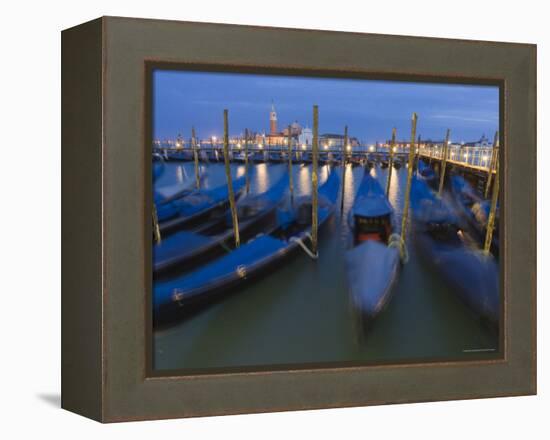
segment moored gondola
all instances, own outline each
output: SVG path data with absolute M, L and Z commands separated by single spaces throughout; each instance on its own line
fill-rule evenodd
M 180 231 L 167 237 L 153 247 L 154 272 L 157 277 L 177 267 L 183 268 L 187 271 L 206 259 L 219 255 L 232 248 L 234 237 L 231 215 L 228 211 L 225 216 L 219 216 L 191 231 Z M 240 240 L 246 240 L 261 232 L 269 232 L 276 227 L 276 209 L 288 188 L 288 173 L 285 171 L 276 183 L 267 190 L 258 194 L 252 194 L 242 197 L 237 203 L 237 208 Z
M 234 250 L 195 271 L 165 282 L 156 282 L 153 293 L 154 323 L 157 325 L 181 318 L 203 306 L 220 299 L 229 293 L 230 289 L 252 280 L 266 273 L 267 269 L 275 269 L 284 261 L 300 249 L 307 250 L 306 241 L 310 239 L 311 223 L 311 197 L 297 197 L 287 210 L 280 211 L 277 228 L 269 234 L 261 234 Z M 332 172 L 325 183 L 319 189 L 318 220 L 320 228 L 330 218 L 335 209 L 335 203 L 338 196 L 340 180 L 337 173 Z
M 463 302 L 485 322 L 493 328 L 498 329 L 500 309 L 498 265 L 494 257 L 470 246 L 468 238 L 459 219 L 447 202 L 443 199 L 438 198 L 425 182 L 415 176 L 412 183 L 411 196 L 411 205 L 415 219 L 415 240 L 420 252 L 447 284 L 451 286 Z
M 210 189 L 204 189 L 196 190 L 181 198 L 165 204 L 159 204 L 157 207 L 157 212 L 160 230 L 162 234 L 170 233 L 178 229 L 186 229 L 194 227 L 200 222 L 217 213 L 224 212 L 229 205 L 227 185 L 223 185 Z M 242 194 L 245 188 L 245 176 L 242 176 L 232 181 L 235 197 L 239 198 Z
M 196 181 L 189 179 L 180 184 L 176 184 L 163 186 L 159 186 L 155 185 L 153 197 L 156 205 L 164 205 L 176 200 L 181 199 L 196 190 Z M 199 178 L 199 186 L 203 185 L 207 175 L 204 172 Z
M 417 175 L 419 179 L 424 180 L 426 184 L 427 184 L 433 189 L 435 189 L 437 185 L 437 180 L 436 175 L 432 167 L 422 159 L 419 159 L 417 165 Z
M 167 152 L 168 160 L 173 161 L 192 161 L 194 158 L 193 151 L 189 149 L 185 150 L 181 149 L 174 149 L 172 150 L 168 150 Z
M 372 322 L 390 301 L 394 285 L 397 280 L 400 266 L 400 260 L 399 237 L 393 233 L 394 229 L 394 214 L 393 209 L 377 180 L 366 172 L 359 188 L 352 208 L 349 215 L 349 221 L 352 232 L 352 246 L 346 253 L 347 276 L 353 308 L 357 312 L 364 330 L 368 328 Z
M 163 173 L 165 169 L 164 158 L 159 153 L 155 153 L 152 155 L 153 181 L 157 180 Z
M 459 175 L 452 175 L 450 181 L 454 204 L 461 218 L 466 221 L 473 232 L 479 244 L 483 245 L 485 241 L 487 221 L 489 216 L 490 206 L 490 200 L 483 199 L 480 195 L 478 195 L 470 183 L 463 177 Z M 492 237 L 491 250 L 494 256 L 498 258 L 499 253 L 498 204 L 497 206 L 494 232 Z

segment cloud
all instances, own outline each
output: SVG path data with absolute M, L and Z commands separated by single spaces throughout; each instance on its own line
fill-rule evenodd
M 476 117 L 474 116 L 469 116 L 453 114 L 439 114 L 435 115 L 427 116 L 427 119 L 431 118 L 433 119 L 456 120 L 464 121 L 468 122 L 489 123 L 493 123 L 498 122 L 498 115 L 489 115 Z

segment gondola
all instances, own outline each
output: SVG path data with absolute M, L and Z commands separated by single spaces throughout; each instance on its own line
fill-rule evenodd
M 233 156 L 232 161 L 238 163 L 245 163 L 246 161 L 246 156 L 247 156 L 244 151 L 240 151 L 242 152 L 234 153 Z M 249 162 L 250 162 L 253 155 L 254 154 L 249 152 L 248 154 L 248 158 Z
M 437 182 L 436 175 L 432 167 L 423 160 L 419 158 L 417 166 L 417 175 L 420 179 L 425 181 L 431 188 L 435 190 Z
M 168 154 L 168 160 L 173 161 L 190 161 L 194 159 L 193 151 L 189 150 L 170 150 L 172 151 L 168 151 L 167 156 Z
M 438 198 L 425 182 L 414 175 L 410 196 L 415 222 L 415 241 L 420 252 L 428 263 L 432 264 L 434 270 L 457 294 L 462 301 L 485 322 L 492 328 L 498 328 L 500 310 L 498 265 L 494 257 L 468 245 L 468 241 L 460 221 L 446 200 Z
M 261 163 L 266 162 L 266 153 L 263 151 L 257 151 L 252 154 L 251 161 L 255 163 Z
M 365 161 L 364 160 L 361 156 L 357 155 L 352 155 L 350 161 L 353 167 L 357 166 L 361 166 L 363 165 Z
M 345 256 L 348 282 L 353 308 L 357 312 L 364 330 L 368 329 L 373 321 L 390 301 L 394 286 L 398 278 L 400 263 L 399 235 L 393 234 L 394 228 L 394 211 L 378 181 L 366 171 L 349 214 L 349 221 L 352 234 L 351 248 L 347 251 Z
M 154 186 L 154 201 L 157 206 L 167 204 L 170 202 L 180 199 L 192 193 L 195 189 L 196 183 L 195 179 L 189 179 L 181 184 L 177 184 L 162 186 Z M 206 173 L 203 173 L 199 178 L 199 186 L 202 186 L 206 177 Z
M 187 270 L 208 258 L 219 255 L 231 247 L 234 239 L 234 232 L 231 215 L 228 211 L 225 216 L 220 216 L 204 224 L 192 231 L 179 231 L 162 240 L 153 249 L 154 273 L 158 276 L 176 267 L 183 267 Z M 276 209 L 288 188 L 288 173 L 284 172 L 277 182 L 266 191 L 258 194 L 252 194 L 242 197 L 237 203 L 240 239 L 244 240 L 276 226 Z
M 224 212 L 229 204 L 228 195 L 228 186 L 224 184 L 215 188 L 196 190 L 178 200 L 174 200 L 169 203 L 157 205 L 157 213 L 159 224 L 161 234 L 165 234 L 173 231 L 177 229 L 189 229 L 216 213 Z M 242 194 L 245 187 L 245 175 L 233 180 L 233 189 L 237 200 Z
M 291 160 L 293 164 L 298 164 L 298 165 L 303 163 L 303 160 L 304 152 L 300 150 L 296 149 L 292 152 Z
M 163 157 L 158 153 L 154 153 L 152 158 L 153 164 L 152 169 L 153 167 L 153 181 L 156 181 L 163 173 L 165 169 L 165 166 Z
M 460 175 L 453 175 L 450 180 L 454 203 L 460 216 L 466 221 L 474 233 L 478 243 L 483 244 L 486 236 L 486 228 L 490 210 L 490 200 L 486 200 L 479 196 L 469 182 Z M 495 221 L 495 227 L 492 239 L 491 247 L 491 251 L 498 259 L 499 249 L 498 221 L 498 206 Z
M 320 153 L 318 159 L 318 164 L 321 165 L 329 165 L 330 163 L 330 159 L 328 153 Z
M 219 153 L 217 149 L 211 149 L 207 151 L 206 152 L 206 157 L 208 162 L 218 162 L 220 161 L 220 157 L 222 157 L 222 154 Z
M 286 155 L 283 154 L 285 153 L 277 152 L 271 152 L 268 157 L 268 161 L 274 163 L 282 163 L 286 161 Z
M 279 211 L 277 228 L 269 234 L 259 235 L 236 249 L 193 272 L 169 281 L 155 283 L 153 291 L 154 325 L 162 324 L 184 316 L 188 313 L 223 297 L 229 293 L 230 289 L 259 277 L 269 269 L 275 270 L 288 258 L 301 248 L 307 249 L 305 241 L 309 240 L 311 228 L 311 197 L 297 197 L 288 209 Z M 332 172 L 325 183 L 319 189 L 318 222 L 320 229 L 333 214 L 339 191 L 340 180 L 337 173 Z

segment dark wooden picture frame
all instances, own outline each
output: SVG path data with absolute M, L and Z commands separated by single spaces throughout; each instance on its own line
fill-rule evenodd
M 411 402 L 534 394 L 536 386 L 536 46 L 531 45 L 316 31 L 105 17 L 62 32 L 62 407 L 103 422 Z M 501 203 L 503 207 L 501 231 L 505 251 L 501 258 L 501 284 L 503 292 L 502 359 L 449 361 L 380 365 L 314 366 L 158 377 L 151 371 L 151 219 L 151 152 L 149 127 L 150 89 L 146 85 L 149 68 L 161 65 L 248 72 L 274 72 L 325 76 L 500 84 L 501 88 Z

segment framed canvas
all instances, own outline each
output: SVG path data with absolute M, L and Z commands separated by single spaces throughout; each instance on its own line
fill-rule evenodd
M 105 17 L 62 31 L 62 408 L 105 422 L 536 394 L 536 45 Z

